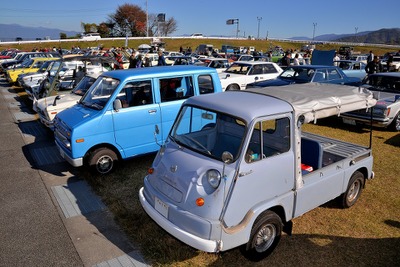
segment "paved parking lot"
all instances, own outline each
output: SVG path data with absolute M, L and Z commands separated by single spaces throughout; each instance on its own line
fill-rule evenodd
M 60 157 L 54 143 L 52 132 L 40 124 L 36 115 L 24 100 L 23 89 L 16 87 L 10 87 L 2 76 L 0 79 L 0 159 L 0 178 L 1 182 L 0 193 L 0 236 L 2 241 L 0 245 L 0 266 L 147 266 L 137 248 L 129 241 L 125 235 L 114 222 L 113 216 L 99 198 L 95 195 L 78 170 L 72 167 Z

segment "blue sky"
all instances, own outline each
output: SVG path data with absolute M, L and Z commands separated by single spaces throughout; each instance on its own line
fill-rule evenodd
M 114 13 L 118 6 L 128 3 L 137 5 L 152 14 L 165 13 L 167 18 L 174 17 L 178 23 L 178 30 L 173 35 L 200 33 L 206 35 L 236 36 L 237 25 L 226 25 L 226 19 L 239 19 L 239 36 L 252 36 L 263 38 L 267 36 L 271 38 L 286 38 L 303 36 L 312 38 L 315 28 L 315 36 L 326 34 L 354 34 L 358 32 L 378 30 L 384 28 L 400 28 L 399 5 L 398 0 L 387 0 L 377 1 L 373 4 L 367 0 L 344 0 L 328 1 L 319 0 L 297 1 L 281 0 L 277 1 L 265 0 L 240 1 L 236 0 L 223 1 L 199 0 L 133 0 L 129 1 L 123 0 L 61 0 L 35 0 L 9 0 L 1 2 L 0 24 L 19 24 L 25 26 L 55 28 L 67 31 L 81 31 L 80 23 L 100 23 L 106 21 L 109 14 Z

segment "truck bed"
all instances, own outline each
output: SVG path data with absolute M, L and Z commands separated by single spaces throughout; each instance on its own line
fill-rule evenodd
M 363 146 L 334 139 L 314 134 L 302 132 L 302 163 L 312 166 L 314 170 L 327 166 L 333 163 L 341 160 L 347 158 L 353 158 L 369 151 L 369 148 Z

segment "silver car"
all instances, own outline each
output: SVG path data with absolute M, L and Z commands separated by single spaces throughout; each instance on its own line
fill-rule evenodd
M 378 100 L 376 105 L 372 108 L 372 114 L 373 118 L 372 123 L 374 126 L 387 128 L 394 131 L 400 131 L 400 72 L 386 72 L 384 73 L 378 73 L 369 75 L 363 82 L 362 86 L 370 90 L 374 93 L 374 97 Z M 355 123 L 368 124 L 371 116 L 370 110 L 358 110 L 356 111 L 342 114 L 343 120 L 346 123 L 355 125 Z

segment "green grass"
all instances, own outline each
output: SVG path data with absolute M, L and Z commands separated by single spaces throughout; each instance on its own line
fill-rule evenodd
M 399 178 L 400 134 L 378 129 L 373 132 L 373 148 L 375 179 L 368 181 L 366 187 L 356 205 L 349 209 L 338 209 L 333 201 L 317 208 L 294 220 L 293 236 L 284 235 L 277 249 L 266 259 L 258 263 L 248 262 L 237 249 L 217 254 L 200 252 L 182 243 L 168 234 L 150 219 L 141 207 L 137 194 L 143 183 L 143 179 L 154 158 L 154 154 L 136 158 L 125 162 L 115 173 L 106 177 L 96 177 L 84 171 L 84 175 L 112 212 L 117 222 L 125 231 L 132 242 L 139 246 L 147 261 L 154 266 L 400 266 L 400 215 Z M 317 125 L 305 125 L 305 130 L 343 140 L 367 145 L 369 140 L 369 131 L 344 125 L 335 119 L 319 120 Z

